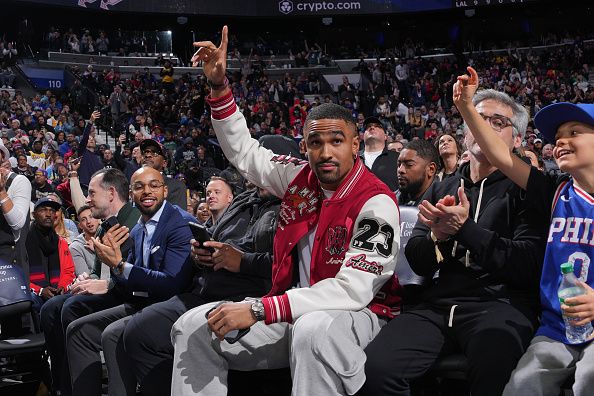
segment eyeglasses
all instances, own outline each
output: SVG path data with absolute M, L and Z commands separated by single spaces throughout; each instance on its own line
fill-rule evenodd
M 151 181 L 151 182 L 147 184 L 139 182 L 135 183 L 131 186 L 132 191 L 135 193 L 139 193 L 145 190 L 146 186 L 148 186 L 151 192 L 155 192 L 157 191 L 165 185 L 165 183 L 156 181 Z
M 153 157 L 159 155 L 160 155 L 160 153 L 152 149 L 145 149 L 142 153 L 143 156 L 147 156 L 149 155 Z
M 511 119 L 505 116 L 496 114 L 491 116 L 483 114 L 484 113 L 479 113 L 484 120 L 488 121 L 490 125 L 495 131 L 499 132 L 503 129 L 510 126 L 515 127 Z

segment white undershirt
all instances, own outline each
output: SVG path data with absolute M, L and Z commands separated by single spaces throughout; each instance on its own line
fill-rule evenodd
M 297 250 L 298 248 L 299 268 L 299 283 L 298 287 L 310 287 L 310 281 L 311 255 L 313 248 L 317 228 L 317 224 L 313 229 L 308 232 L 298 243 Z M 326 199 L 328 199 L 335 193 L 333 191 L 322 189 Z
M 372 152 L 370 152 L 364 151 L 364 155 L 365 165 L 370 169 L 371 169 L 376 159 L 382 154 L 383 150 L 382 151 Z

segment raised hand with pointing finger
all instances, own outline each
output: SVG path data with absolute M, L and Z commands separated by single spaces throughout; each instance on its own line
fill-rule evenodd
M 198 49 L 192 57 L 191 62 L 193 67 L 198 66 L 199 62 L 202 62 L 203 71 L 212 89 L 214 97 L 221 96 L 214 93 L 219 90 L 221 95 L 227 87 L 226 80 L 227 53 L 228 37 L 228 29 L 225 25 L 222 30 L 221 38 L 221 42 L 218 47 L 210 41 L 202 41 L 192 43 Z
M 467 70 L 470 75 L 462 75 L 457 77 L 457 81 L 453 87 L 453 100 L 455 105 L 460 109 L 461 105 L 473 106 L 472 100 L 478 88 L 479 79 L 476 70 L 468 65 Z

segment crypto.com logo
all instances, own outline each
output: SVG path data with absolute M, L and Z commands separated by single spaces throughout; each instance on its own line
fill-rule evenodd
M 293 6 L 293 2 L 289 0 L 284 0 L 279 2 L 279 11 L 284 14 L 288 14 L 292 12 L 294 8 Z

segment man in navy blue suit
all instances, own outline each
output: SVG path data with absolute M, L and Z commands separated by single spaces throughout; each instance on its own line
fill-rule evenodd
M 108 293 L 96 297 L 112 299 L 118 303 L 107 309 L 90 314 L 71 323 L 66 331 L 66 345 L 71 374 L 73 395 L 101 395 L 101 361 L 99 352 L 103 352 L 108 370 L 110 394 L 116 394 L 115 389 L 122 389 L 122 378 L 130 369 L 121 363 L 127 360 L 117 358 L 124 353 L 121 337 L 125 327 L 131 316 L 150 304 L 165 300 L 188 289 L 193 276 L 193 266 L 190 256 L 189 240 L 193 238 L 187 222 L 196 220 L 186 212 L 166 201 L 167 189 L 162 174 L 149 167 L 143 167 L 133 174 L 130 185 L 131 196 L 141 215 L 137 225 L 129 232 L 125 226 L 115 225 L 101 240 L 93 238 L 95 251 L 101 261 L 111 268 L 115 285 Z M 126 260 L 122 256 L 119 247 L 129 236 L 135 243 Z M 126 389 L 126 394 L 134 394 L 136 389 Z

